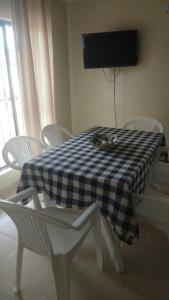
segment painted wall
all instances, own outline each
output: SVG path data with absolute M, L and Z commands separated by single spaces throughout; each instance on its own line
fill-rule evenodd
M 53 31 L 53 36 L 54 58 L 54 74 L 55 94 L 56 112 L 57 122 L 61 125 L 71 130 L 71 117 L 70 98 L 69 75 L 68 49 L 68 43 L 67 20 L 67 7 L 66 3 L 64 3 L 58 0 L 52 0 L 52 9 L 53 17 L 52 15 Z
M 11 0 L 0 0 L 0 19 L 11 19 Z
M 139 33 L 139 37 L 140 61 L 138 66 L 122 68 L 116 82 L 116 101 L 118 126 L 121 126 L 130 118 L 137 115 L 146 115 L 154 117 L 162 121 L 166 128 L 166 132 L 169 137 L 169 14 L 164 13 L 164 6 L 166 2 L 163 0 L 144 0 L 140 1 L 136 0 L 80 0 L 82 1 L 73 2 L 68 5 L 68 19 L 70 76 L 71 97 L 72 115 L 72 126 L 75 133 L 95 125 L 102 125 L 115 126 L 113 103 L 113 83 L 107 83 L 101 69 L 85 70 L 83 64 L 81 37 L 81 33 L 99 32 L 128 29 L 138 29 Z

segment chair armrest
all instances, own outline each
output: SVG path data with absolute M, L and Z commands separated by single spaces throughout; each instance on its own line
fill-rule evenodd
M 38 195 L 38 194 L 35 188 L 31 187 L 7 199 L 8 202 L 11 202 L 15 204 L 24 200 L 31 197 L 33 200 L 35 208 L 35 210 L 32 210 L 32 215 L 38 215 L 39 218 L 46 223 L 48 223 L 64 229 L 69 229 L 80 230 L 97 211 L 97 205 L 98 204 L 94 203 L 88 207 L 86 211 L 72 224 L 66 222 L 61 219 L 55 217 L 50 215 L 45 212 L 45 209 L 42 209 Z M 32 208 L 27 208 L 30 209 Z
M 62 219 L 57 216 L 56 218 L 53 214 L 52 216 L 45 211 L 48 209 L 42 209 L 41 212 L 43 215 L 43 220 L 50 224 L 58 226 L 62 228 L 69 229 L 73 229 L 78 231 L 90 220 L 88 219 L 92 219 L 92 215 L 94 217 L 98 210 L 97 205 L 98 204 L 94 203 L 88 207 L 72 224 L 62 220 Z M 60 210 L 60 208 L 57 209 Z
M 22 169 L 22 167 L 14 161 L 12 162 L 9 160 L 8 155 L 9 152 L 4 148 L 2 151 L 2 153 L 3 159 L 7 166 L 12 168 L 13 169 L 21 171 Z
M 70 131 L 60 125 L 59 126 L 60 130 L 62 131 L 70 137 L 73 138 L 71 137 L 75 137 L 69 132 Z
M 88 219 L 92 219 L 92 215 L 94 218 L 94 215 L 98 212 L 98 208 L 96 203 L 92 203 L 77 219 L 77 220 L 72 223 L 73 224 L 68 223 L 57 217 L 52 216 L 45 212 L 45 208 L 41 210 L 43 217 L 42 218 L 47 222 L 54 225 L 64 228 L 69 229 L 73 229 L 78 231 L 90 220 Z
M 33 201 L 35 209 L 39 210 L 42 209 L 38 195 L 38 194 L 35 188 L 31 187 L 7 199 L 10 203 L 11 202 L 15 203 L 22 202 L 26 199 L 31 198 L 31 201 L 33 198 Z
M 72 225 L 74 229 L 79 230 L 88 222 L 90 218 L 93 218 L 91 217 L 95 215 L 94 214 L 98 212 L 98 208 L 96 203 L 94 203 L 90 205 L 82 214 Z
M 8 160 L 7 166 L 15 170 L 21 171 L 22 169 L 22 167 L 14 162 L 11 162 Z

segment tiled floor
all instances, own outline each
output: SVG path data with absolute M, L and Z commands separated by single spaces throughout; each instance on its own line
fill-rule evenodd
M 141 229 L 141 239 L 132 246 L 124 246 L 122 251 L 126 267 L 126 272 L 122 274 L 117 274 L 113 267 L 105 246 L 104 241 L 103 242 L 104 268 L 102 273 L 95 267 L 95 254 L 93 244 L 91 237 L 85 242 L 75 257 L 72 266 L 71 295 L 71 300 L 90 300 L 94 299 L 101 300 L 169 300 L 169 245 L 166 237 L 163 233 L 148 226 L 142 224 Z M 22 293 L 19 297 L 13 294 L 13 288 L 15 273 L 16 250 L 17 242 L 17 235 L 15 227 L 6 215 L 0 210 L 0 300 L 8 300 L 13 299 L 18 300 L 50 300 L 57 299 L 53 279 L 49 258 L 42 257 L 25 250 L 21 285 Z

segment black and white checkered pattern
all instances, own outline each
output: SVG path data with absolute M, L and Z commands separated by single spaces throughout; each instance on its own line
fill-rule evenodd
M 150 164 L 155 156 L 156 151 L 159 146 L 164 144 L 164 137 L 161 133 L 156 133 L 133 131 L 125 129 L 117 129 L 97 127 L 90 129 L 74 138 L 50 150 L 24 164 L 18 189 L 18 192 L 31 186 L 34 186 L 38 192 L 44 192 L 49 196 L 52 201 L 67 207 L 83 208 L 88 206 L 93 202 L 97 201 L 101 212 L 113 226 L 115 231 L 121 240 L 130 243 L 138 236 L 138 227 L 134 210 L 131 199 L 132 192 L 143 192 L 146 179 Z M 118 141 L 117 145 L 110 151 L 102 150 L 91 145 L 90 141 L 95 133 L 113 133 L 117 135 Z

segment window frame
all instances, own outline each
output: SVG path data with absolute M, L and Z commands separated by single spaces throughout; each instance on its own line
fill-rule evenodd
M 4 45 L 4 52 L 6 61 L 6 65 L 8 78 L 8 82 L 9 86 L 10 96 L 9 100 L 11 101 L 12 112 L 14 125 L 15 133 L 17 137 L 19 134 L 19 126 L 18 122 L 16 106 L 15 101 L 15 97 L 14 88 L 13 84 L 12 79 L 10 68 L 10 60 L 8 47 L 7 40 L 7 35 L 5 25 L 13 27 L 12 22 L 7 20 L 1 19 L 0 20 L 0 26 L 2 30 L 3 39 Z M 7 165 L 3 165 L 5 166 L 0 167 L 0 172 L 4 170 L 9 167 Z

